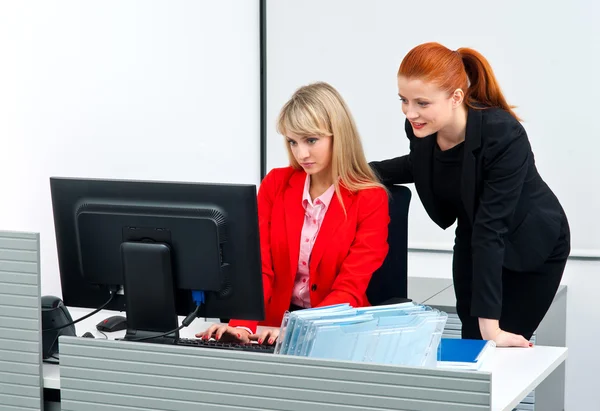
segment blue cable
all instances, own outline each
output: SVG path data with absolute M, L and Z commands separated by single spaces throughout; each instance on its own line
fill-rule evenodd
M 204 291 L 192 291 L 192 298 L 196 304 L 197 306 L 201 306 L 205 301 L 205 296 Z
M 198 315 L 200 310 L 200 306 L 205 302 L 205 296 L 204 291 L 192 291 L 192 298 L 196 304 L 196 309 L 191 313 L 183 320 L 181 328 L 189 326 Z

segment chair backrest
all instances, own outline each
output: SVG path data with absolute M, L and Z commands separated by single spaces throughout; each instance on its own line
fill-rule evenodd
M 389 204 L 390 221 L 389 225 L 388 238 L 389 249 L 388 254 L 382 266 L 374 273 L 367 290 L 367 296 L 371 305 L 378 305 L 395 298 L 400 299 L 407 297 L 407 256 L 408 224 L 408 213 L 412 193 L 408 187 L 402 186 L 387 186 L 390 193 Z

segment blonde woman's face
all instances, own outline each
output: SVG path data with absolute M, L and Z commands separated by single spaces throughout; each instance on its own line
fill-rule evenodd
M 331 169 L 332 153 L 333 149 L 332 144 L 332 137 L 328 136 L 314 136 L 302 137 L 291 134 L 286 137 L 292 153 L 294 157 L 307 174 L 311 175 L 316 175 L 320 173 L 329 173 Z

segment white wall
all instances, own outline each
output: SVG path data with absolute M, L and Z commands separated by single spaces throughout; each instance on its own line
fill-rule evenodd
M 0 167 L 0 229 L 40 231 L 42 244 L 42 293 L 61 296 L 49 188 L 49 176 L 59 176 L 259 183 L 259 81 L 258 2 L 242 0 L 131 1 L 22 1 L 0 0 L 0 136 L 2 144 Z
M 300 0 L 284 1 L 268 0 L 267 5 L 268 119 L 268 166 L 273 167 L 287 163 L 282 137 L 276 134 L 274 125 L 279 109 L 298 86 L 319 80 L 328 81 L 338 89 L 347 101 L 356 119 L 369 160 L 385 159 L 408 153 L 408 143 L 404 130 L 404 118 L 397 95 L 396 74 L 402 58 L 412 47 L 427 41 L 437 41 L 453 49 L 465 46 L 475 48 L 488 58 L 510 103 L 515 104 L 530 138 L 541 175 L 561 200 L 571 223 L 574 254 L 600 256 L 600 219 L 595 217 L 600 207 L 600 191 L 592 188 L 589 183 L 600 176 L 600 162 L 596 160 L 600 145 L 600 122 L 595 121 L 600 84 L 596 77 L 600 67 L 600 36 L 597 22 L 600 17 L 596 3 L 588 0 L 556 1 L 522 1 L 482 2 L 477 0 L 435 1 L 426 3 L 391 0 Z M 416 200 L 410 210 L 409 247 L 450 250 L 453 243 L 454 226 L 442 232 L 428 217 L 413 191 Z

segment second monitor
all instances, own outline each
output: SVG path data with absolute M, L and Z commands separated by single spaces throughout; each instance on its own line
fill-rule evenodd
M 67 306 L 97 308 L 124 285 L 124 296 L 116 295 L 107 309 L 127 311 L 128 329 L 126 339 L 146 338 L 160 335 L 178 327 L 177 314 L 186 315 L 193 311 L 192 291 L 203 291 L 206 299 L 199 313 L 203 316 L 262 320 L 264 316 L 264 309 L 256 201 L 256 186 L 249 185 L 150 182 L 138 181 L 51 178 L 51 190 L 63 299 Z

